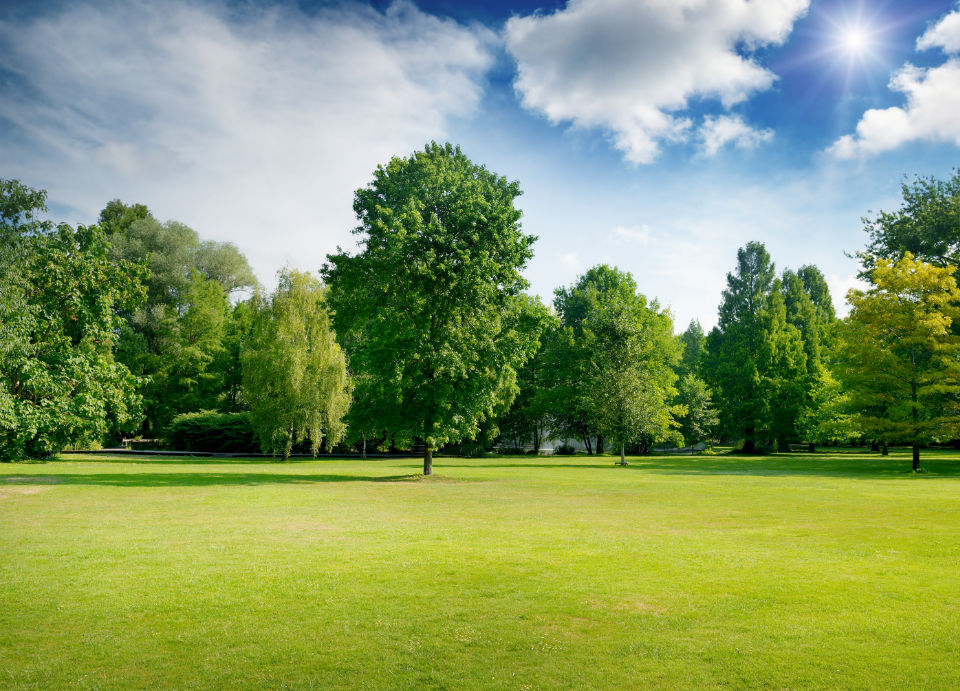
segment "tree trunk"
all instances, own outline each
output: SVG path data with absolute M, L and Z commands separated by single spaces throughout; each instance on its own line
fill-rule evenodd
M 745 435 L 744 445 L 742 451 L 745 453 L 752 453 L 756 450 L 755 441 L 755 428 L 751 426 L 744 429 Z
M 591 437 L 589 434 L 585 434 L 582 438 L 587 451 L 588 455 L 593 455 Z
M 912 460 L 912 468 L 915 473 L 920 470 L 919 459 L 919 441 L 918 436 L 919 418 L 917 384 L 914 380 L 911 384 L 912 411 L 913 429 Z
M 778 452 L 783 453 L 787 453 L 790 451 L 789 440 L 785 437 L 780 437 L 777 441 L 777 448 Z
M 602 434 L 598 434 L 596 444 L 596 452 L 598 455 L 604 453 L 604 438 Z
M 879 443 L 876 439 L 871 442 L 871 449 L 869 449 L 873 452 L 877 452 L 879 449 Z
M 362 432 L 362 458 L 365 459 L 367 458 L 366 449 L 366 439 L 365 432 Z
M 425 446 L 424 457 L 423 475 L 426 476 L 432 475 L 433 457 L 433 450 L 429 446 Z
M 816 446 L 814 442 L 810 442 L 809 444 L 808 442 L 808 453 L 815 453 L 816 451 Z
M 624 444 L 625 443 L 621 442 L 620 447 L 620 465 L 624 466 L 628 465 L 625 459 Z
M 888 444 L 885 440 L 881 445 L 881 455 L 884 456 L 889 456 L 889 451 Z

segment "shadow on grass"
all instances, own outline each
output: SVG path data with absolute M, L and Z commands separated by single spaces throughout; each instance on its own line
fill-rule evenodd
M 786 455 L 754 456 L 674 456 L 629 457 L 627 467 L 618 466 L 616 457 L 594 457 L 593 461 L 585 464 L 581 458 L 571 463 L 535 461 L 524 463 L 511 462 L 478 464 L 470 464 L 469 468 L 523 468 L 576 469 L 613 472 L 650 472 L 686 475 L 721 475 L 774 476 L 797 475 L 868 479 L 939 478 L 960 477 L 960 458 L 921 457 L 922 474 L 914 474 L 911 469 L 911 462 L 908 456 L 841 458 L 826 454 L 821 457 L 807 454 L 793 457 Z
M 293 485 L 308 485 L 320 483 L 361 482 L 375 483 L 410 482 L 421 480 L 423 476 L 415 475 L 366 476 L 358 475 L 318 474 L 237 473 L 198 472 L 193 473 L 105 473 L 83 474 L 58 473 L 46 475 L 20 475 L 0 476 L 0 486 L 7 485 L 55 484 L 132 487 L 225 486 L 244 486 L 282 484 Z

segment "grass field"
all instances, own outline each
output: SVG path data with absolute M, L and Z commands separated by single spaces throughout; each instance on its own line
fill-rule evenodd
M 585 688 L 694 687 L 849 688 L 960 687 L 960 454 L 924 453 L 925 475 L 912 475 L 907 451 L 890 456 L 847 453 L 765 457 L 645 457 L 619 469 L 610 458 L 437 459 L 433 478 L 421 478 L 419 459 L 303 462 L 83 457 L 42 464 L 0 464 L 0 688 Z

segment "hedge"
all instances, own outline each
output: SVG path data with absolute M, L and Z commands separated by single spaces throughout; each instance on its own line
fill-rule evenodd
M 250 422 L 249 414 L 245 412 L 235 413 L 219 413 L 215 411 L 199 411 L 177 415 L 171 423 L 165 436 L 166 445 L 172 450 L 236 453 L 252 452 L 256 453 L 260 451 Z

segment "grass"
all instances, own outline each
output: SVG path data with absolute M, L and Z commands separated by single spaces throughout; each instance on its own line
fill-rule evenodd
M 436 476 L 419 478 L 419 459 L 288 462 L 84 457 L 43 464 L 0 464 L 0 688 L 583 688 L 700 687 L 845 688 L 960 687 L 960 453 L 924 453 L 924 475 L 912 475 L 907 451 L 894 450 L 889 458 L 857 453 L 638 458 L 622 469 L 609 458 L 436 459 Z

